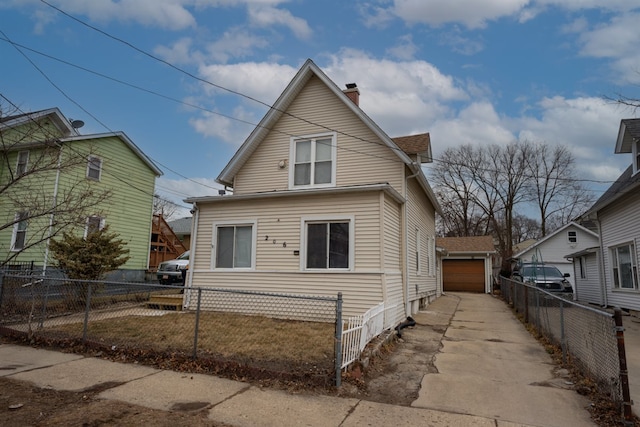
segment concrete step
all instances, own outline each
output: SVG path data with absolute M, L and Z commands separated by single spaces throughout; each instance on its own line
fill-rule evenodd
M 151 295 L 149 300 L 146 304 L 148 308 L 152 308 L 156 309 L 178 311 L 182 310 L 183 300 L 183 294 L 171 294 L 169 295 Z

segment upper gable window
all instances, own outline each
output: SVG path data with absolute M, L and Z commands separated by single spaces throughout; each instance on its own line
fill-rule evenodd
M 575 231 L 568 231 L 567 234 L 568 243 L 573 244 L 577 243 L 577 232 Z
M 313 135 L 291 139 L 291 158 L 294 159 L 291 166 L 290 173 L 290 188 L 326 187 L 335 185 L 336 165 L 336 133 L 325 134 Z
M 102 159 L 96 156 L 89 156 L 87 164 L 87 178 L 92 179 L 98 181 L 100 180 L 101 174 Z
M 27 172 L 28 168 L 29 151 L 19 151 L 18 154 L 16 169 L 16 175 L 19 176 L 23 175 Z

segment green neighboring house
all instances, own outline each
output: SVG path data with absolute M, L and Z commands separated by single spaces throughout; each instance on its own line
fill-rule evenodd
M 82 135 L 77 130 L 81 122 L 68 120 L 57 107 L 31 113 L 0 117 L 0 266 L 7 266 L 33 263 L 36 268 L 50 269 L 53 263 L 48 248 L 48 241 L 68 230 L 85 235 L 92 230 L 106 226 L 127 242 L 130 259 L 121 269 L 109 277 L 128 280 L 143 280 L 148 267 L 155 179 L 163 173 L 123 132 Z

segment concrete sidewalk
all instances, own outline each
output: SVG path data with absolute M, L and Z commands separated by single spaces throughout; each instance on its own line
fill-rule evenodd
M 503 302 L 489 295 L 457 294 L 442 297 L 414 317 L 419 325 L 424 317 L 453 318 L 443 338 L 443 347 L 436 360 L 437 374 L 425 374 L 419 397 L 410 407 L 376 403 L 358 399 L 316 395 L 293 394 L 200 374 L 188 374 L 161 370 L 133 364 L 123 364 L 92 358 L 9 344 L 0 344 L 0 376 L 61 390 L 80 391 L 101 385 L 107 389 L 99 395 L 105 399 L 115 399 L 142 406 L 169 411 L 184 408 L 200 409 L 208 408 L 210 419 L 235 426 L 357 426 L 368 425 L 419 426 L 423 425 L 508 427 L 521 426 L 594 426 L 586 409 L 590 403 L 574 391 L 565 389 L 553 374 L 554 366 L 549 356 L 536 340 L 532 338 Z

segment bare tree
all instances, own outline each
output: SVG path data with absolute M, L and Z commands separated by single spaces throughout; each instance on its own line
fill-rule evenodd
M 575 179 L 574 158 L 567 148 L 563 146 L 550 147 L 545 143 L 527 143 L 531 148 L 531 159 L 528 164 L 528 173 L 531 177 L 532 201 L 537 207 L 540 221 L 541 237 L 546 236 L 549 229 L 548 224 L 550 220 L 561 225 L 569 221 L 593 203 L 592 195 Z
M 0 267 L 14 260 L 21 254 L 40 245 L 46 250 L 50 238 L 76 226 L 84 227 L 87 217 L 101 214 L 97 207 L 110 196 L 110 192 L 85 179 L 88 158 L 92 153 L 91 147 L 79 150 L 61 141 L 62 137 L 49 122 L 33 120 L 31 115 L 22 112 L 14 104 L 0 105 L 0 236 L 13 236 L 13 247 L 9 247 L 8 239 L 0 240 Z M 17 118 L 23 120 L 16 126 L 7 125 Z
M 165 220 L 168 221 L 172 220 L 176 214 L 178 210 L 178 205 L 171 201 L 163 198 L 158 194 L 154 194 L 153 203 L 153 213 L 156 215 L 162 215 Z

